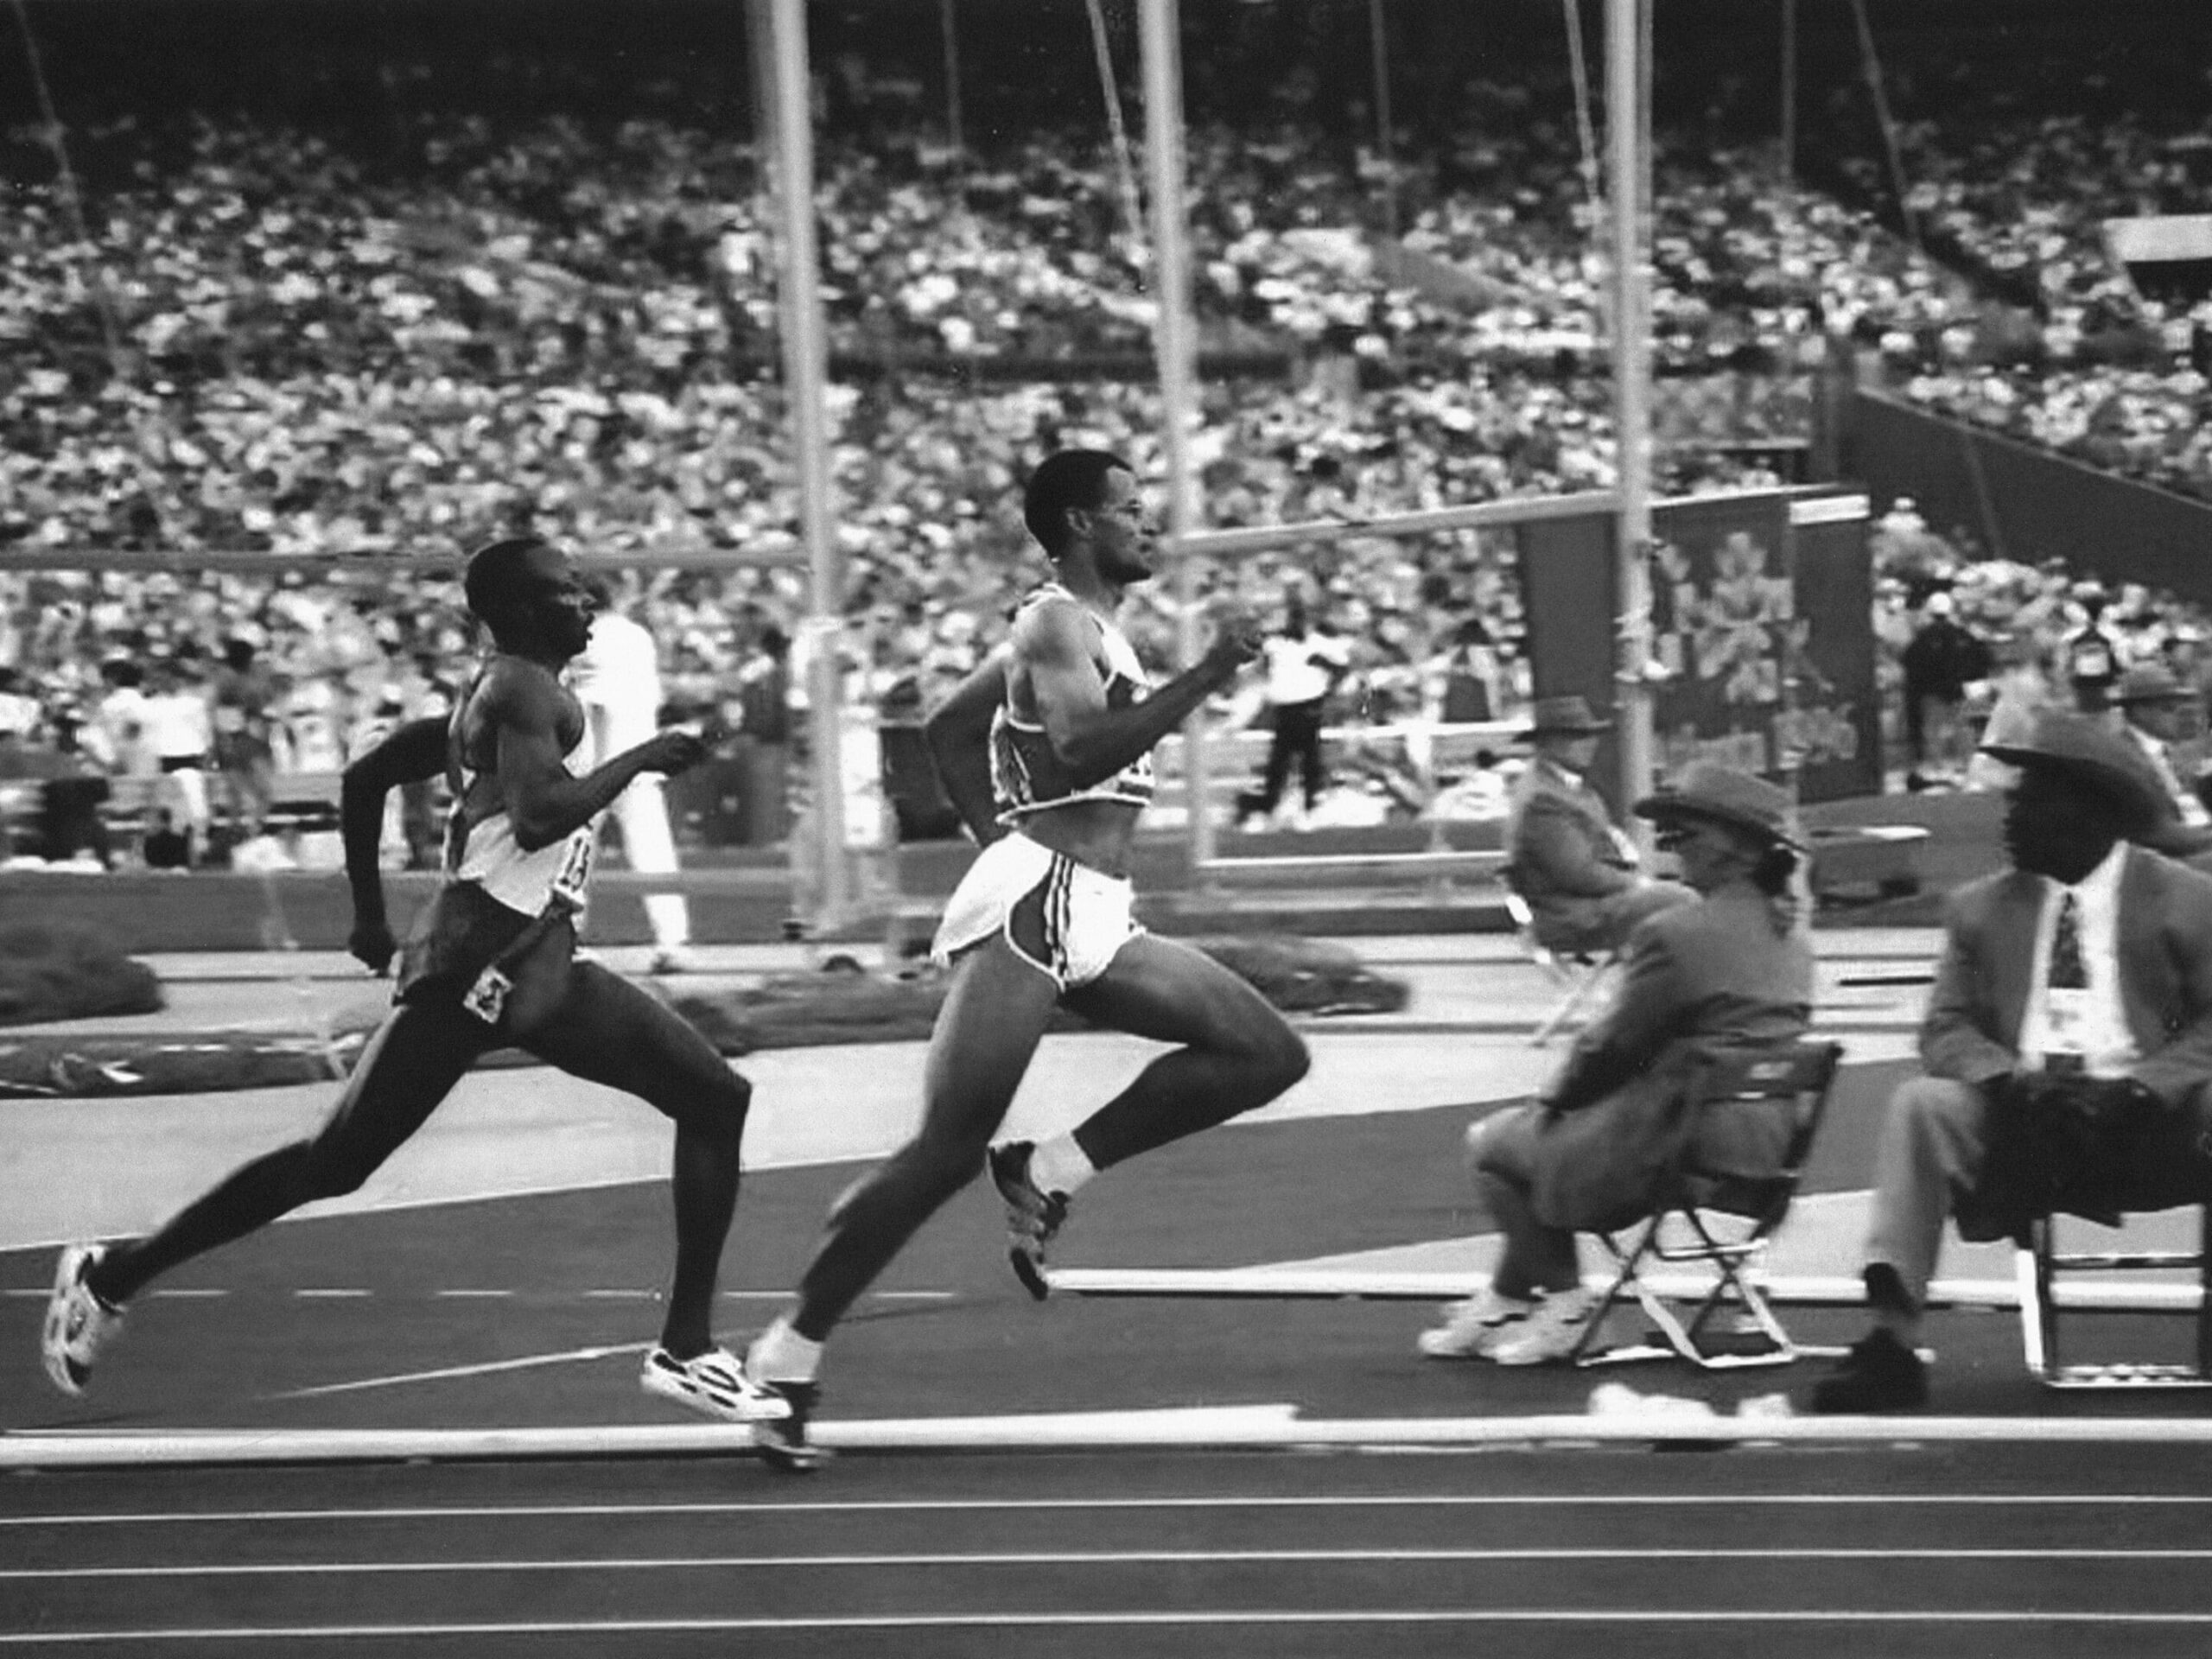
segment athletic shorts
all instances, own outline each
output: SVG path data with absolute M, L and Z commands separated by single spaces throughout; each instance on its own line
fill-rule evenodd
M 1103 975 L 1123 944 L 1144 931 L 1133 919 L 1131 881 L 1091 869 L 1016 832 L 984 848 L 950 899 L 933 944 L 932 957 L 941 966 L 996 933 L 1003 936 L 1019 956 L 1050 976 L 1063 992 L 1089 983 Z

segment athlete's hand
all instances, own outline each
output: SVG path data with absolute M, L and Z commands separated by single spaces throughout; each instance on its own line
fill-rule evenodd
M 347 943 L 347 951 L 380 978 L 387 972 L 397 947 L 397 942 L 385 918 L 356 918 Z
M 638 748 L 641 770 L 673 776 L 699 765 L 707 756 L 708 746 L 698 733 L 682 728 L 662 728 Z
M 1260 656 L 1267 631 L 1256 617 L 1239 604 L 1217 607 L 1211 613 L 1213 635 L 1205 655 L 1207 664 L 1231 670 L 1239 668 Z

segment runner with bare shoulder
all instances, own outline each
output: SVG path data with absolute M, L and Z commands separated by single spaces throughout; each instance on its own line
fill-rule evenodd
M 488 627 L 495 647 L 448 719 L 410 721 L 346 770 L 341 801 L 342 835 L 356 917 L 348 949 L 376 974 L 400 957 L 393 1007 L 366 1046 L 332 1114 L 316 1134 L 249 1161 L 146 1237 L 64 1249 L 42 1333 L 46 1370 L 63 1392 L 82 1394 L 101 1349 L 120 1333 L 125 1304 L 156 1276 L 313 1201 L 353 1192 L 417 1129 L 484 1052 L 516 1046 L 572 1075 L 639 1096 L 673 1121 L 676 1262 L 660 1341 L 644 1362 L 642 1387 L 709 1416 L 747 1423 L 787 1412 L 784 1401 L 749 1382 L 735 1357 L 715 1344 L 710 1321 L 721 1253 L 734 1212 L 750 1087 L 699 1033 L 655 997 L 574 951 L 590 876 L 596 819 L 639 772 L 680 773 L 703 757 L 698 737 L 665 729 L 580 776 L 569 769 L 586 737 L 582 709 L 557 676 L 586 642 L 593 605 L 567 555 L 534 537 L 495 542 L 470 558 L 464 585 L 469 610 Z M 387 923 L 377 849 L 389 790 L 444 771 L 454 794 L 441 883 L 401 949 Z
M 769 1460 L 789 1471 L 811 1467 L 821 1455 L 806 1438 L 823 1343 L 847 1311 L 925 1220 L 986 1166 L 1007 1209 L 1013 1268 L 1033 1297 L 1049 1294 L 1045 1256 L 1077 1192 L 1102 1170 L 1272 1101 L 1306 1074 L 1305 1044 L 1252 985 L 1194 948 L 1149 934 L 1134 922 L 1128 873 L 1138 820 L 1154 790 L 1151 750 L 1258 654 L 1262 633 L 1248 618 L 1226 620 L 1198 664 L 1154 690 L 1115 620 L 1125 588 L 1151 577 L 1147 518 L 1135 472 L 1116 455 L 1073 449 L 1040 464 L 1025 492 L 1025 522 L 1050 559 L 1053 577 L 1023 601 L 1009 643 L 931 715 L 926 732 L 947 791 L 983 849 L 949 903 L 934 948 L 954 975 L 926 1056 L 924 1122 L 916 1137 L 839 1198 L 792 1306 L 754 1341 L 747 1363 L 756 1381 L 788 1399 L 791 1414 L 755 1430 Z M 990 1147 L 1055 1007 L 1062 1005 L 1097 1024 L 1176 1046 L 1069 1134 Z

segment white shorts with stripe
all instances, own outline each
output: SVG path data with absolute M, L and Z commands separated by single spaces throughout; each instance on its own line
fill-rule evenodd
M 1144 931 L 1133 919 L 1133 887 L 1128 878 L 1109 877 L 1014 832 L 983 849 L 949 901 L 933 943 L 932 957 L 940 966 L 995 934 L 1002 935 L 1020 957 L 1048 975 L 1064 992 L 1090 982 L 1104 973 L 1122 945 Z

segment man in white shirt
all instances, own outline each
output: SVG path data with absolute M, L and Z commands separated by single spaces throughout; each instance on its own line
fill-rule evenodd
M 1272 710 L 1273 735 L 1262 788 L 1240 800 L 1240 816 L 1271 817 L 1280 804 L 1294 760 L 1300 766 L 1305 809 L 1309 814 L 1317 803 L 1325 779 L 1320 738 L 1326 698 L 1349 670 L 1350 649 L 1343 639 L 1310 628 L 1305 596 L 1294 589 L 1287 601 L 1284 627 L 1264 642 L 1265 694 Z
M 2153 663 L 2132 668 L 2120 680 L 2112 699 L 2122 713 L 2121 734 L 2140 750 L 2157 775 L 2177 821 L 2169 825 L 2152 843 L 2171 857 L 2191 858 L 2212 850 L 2212 815 L 2192 786 L 2182 778 L 2174 760 L 2174 746 L 2189 734 L 2191 709 L 2198 696 L 2163 664 Z
M 1950 899 L 1945 946 L 1919 1039 L 1926 1076 L 1907 1081 L 1893 1094 L 1878 1142 L 1865 1275 L 1874 1327 L 1813 1394 L 1815 1410 L 1853 1413 L 1889 1411 L 1926 1402 L 1926 1369 L 1916 1353 L 1923 1307 L 1948 1219 L 1969 1240 L 2005 1237 L 2037 1212 L 2035 1193 L 1993 1177 L 2025 1173 L 2046 1188 L 2066 1170 L 2020 1170 L 2016 1154 L 2030 1095 L 2057 1078 L 2101 1080 L 2109 1098 L 2141 1128 L 2099 1154 L 2115 1162 L 2119 1191 L 2098 1196 L 2131 1209 L 2165 1208 L 2212 1193 L 2205 1138 L 2212 1116 L 2212 878 L 2128 842 L 2158 824 L 2164 811 L 2161 786 L 2139 750 L 2096 719 L 2051 710 L 2023 739 L 1986 750 L 2020 772 L 2007 804 L 2004 833 L 2013 868 L 1964 887 Z
M 588 646 L 569 667 L 571 685 L 585 709 L 595 762 L 644 742 L 655 734 L 663 699 L 656 645 L 649 631 L 613 606 L 612 588 L 603 582 L 594 585 L 601 608 L 593 620 Z M 615 801 L 613 810 L 630 869 L 645 874 L 673 874 L 678 866 L 661 779 L 655 773 L 640 773 Z M 688 904 L 681 893 L 649 893 L 644 901 L 655 945 L 650 969 L 656 975 L 691 971 Z
M 173 803 L 191 840 L 194 861 L 207 859 L 212 815 L 207 774 L 213 746 L 213 728 L 207 689 L 193 683 L 183 663 L 171 663 L 156 670 L 153 693 L 144 702 L 143 717 L 146 738 L 165 783 L 161 797 Z

